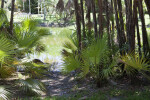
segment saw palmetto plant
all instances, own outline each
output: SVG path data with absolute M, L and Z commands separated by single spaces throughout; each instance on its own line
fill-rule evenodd
M 21 26 L 17 25 L 16 24 L 15 31 L 15 35 L 16 39 L 14 40 L 19 48 L 29 49 L 33 47 L 37 44 L 41 37 L 49 34 L 49 31 L 45 29 L 38 29 L 37 26 L 37 22 L 29 19 L 25 20 L 24 22 L 22 22 Z
M 7 100 L 11 99 L 11 95 L 10 91 L 3 86 L 0 86 L 0 100 Z
M 36 66 L 30 63 L 28 64 L 23 64 L 19 61 L 23 58 L 19 56 L 22 55 L 26 56 L 25 55 L 25 53 L 27 53 L 38 44 L 39 46 L 39 40 L 44 36 L 49 34 L 49 31 L 42 29 L 37 28 L 37 22 L 29 19 L 27 19 L 20 24 L 18 25 L 14 25 L 13 38 L 9 36 L 7 36 L 7 28 L 6 31 L 0 31 L 1 35 L 0 33 L 0 78 L 4 79 L 10 76 L 14 73 L 16 72 L 15 67 L 19 65 L 18 64 L 22 64 L 22 65 L 26 66 L 26 71 L 24 71 L 24 74 L 30 74 L 28 79 L 19 79 L 21 80 L 17 81 L 17 85 L 19 85 L 22 90 L 27 93 L 30 92 L 34 94 L 40 94 L 44 92 L 45 88 L 43 84 L 40 81 L 32 79 L 30 78 L 34 78 L 38 76 L 42 76 L 43 65 L 38 66 L 37 64 Z M 9 92 L 5 89 L 6 88 L 0 87 L 0 100 L 9 100 L 8 96 Z M 0 23 L 0 27 L 1 29 L 5 28 L 4 25 L 4 23 L 8 23 L 10 22 L 7 22 L 7 18 L 4 12 L 1 12 L 4 10 L 0 10 L 0 19 L 2 20 Z M 16 64 L 13 63 L 16 62 L 18 63 Z M 6 20 L 3 19 L 6 17 L 6 19 Z
M 14 49 L 14 47 L 12 43 L 7 39 L 1 36 L 0 37 L 0 78 L 6 78 L 12 75 L 12 73 L 16 72 L 15 71 L 15 67 L 14 69 L 11 65 L 13 61 Z
M 68 52 L 66 50 L 64 54 L 63 52 L 64 60 L 64 70 L 69 72 L 74 70 L 79 69 L 80 71 L 79 76 L 81 77 L 85 76 L 89 73 L 94 77 L 97 79 L 97 78 L 106 79 L 114 75 L 114 71 L 113 69 L 116 64 L 116 62 L 115 60 L 111 61 L 109 57 L 109 52 L 110 54 L 107 44 L 107 36 L 105 36 L 101 39 L 96 40 L 91 43 L 86 47 L 83 49 L 82 50 L 80 54 L 77 52 L 77 48 L 73 42 L 70 43 L 70 42 L 65 43 L 65 48 L 69 49 Z M 101 65 L 102 67 L 102 68 L 100 67 Z
M 39 81 L 34 79 L 29 78 L 24 80 L 22 79 L 19 80 L 19 82 L 18 80 L 16 84 L 19 85 L 20 89 L 26 94 L 31 95 L 39 95 L 43 94 L 46 90 L 44 84 L 43 83 Z
M 124 69 L 128 75 L 132 75 L 130 76 L 136 75 L 137 71 L 139 72 L 137 73 L 140 73 L 147 78 L 150 79 L 146 73 L 144 72 L 150 72 L 150 68 L 149 61 L 146 61 L 148 60 L 143 57 L 145 56 L 139 56 L 132 53 L 130 53 L 121 57 L 122 62 L 125 64 L 125 68 Z

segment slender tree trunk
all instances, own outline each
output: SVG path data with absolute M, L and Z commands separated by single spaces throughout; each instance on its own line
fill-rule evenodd
M 31 4 L 30 0 L 29 1 L 29 14 L 31 14 L 31 5 L 30 2 Z
M 81 45 L 82 47 L 81 40 L 81 29 L 80 18 L 79 11 L 78 0 L 74 0 L 75 13 L 76 17 L 76 21 L 77 31 L 77 35 L 79 43 L 79 48 L 81 51 Z
M 136 14 L 137 9 L 136 0 L 134 0 L 133 9 L 133 13 L 131 14 L 133 14 L 132 18 L 131 27 L 131 45 L 130 43 L 131 48 L 130 46 L 132 52 L 135 53 L 135 28 L 136 22 L 137 12 Z
M 108 0 L 105 0 L 106 13 L 106 17 L 107 21 L 106 20 L 107 24 L 106 26 L 107 26 L 108 41 L 109 48 L 111 48 L 111 43 L 110 42 L 111 38 L 110 33 L 110 15 L 108 5 Z
M 117 29 L 117 39 L 119 43 L 120 53 L 122 56 L 125 52 L 125 50 L 123 50 L 124 45 L 126 41 L 125 40 L 124 36 L 125 36 L 122 32 L 121 34 L 120 25 L 119 21 L 120 23 L 118 16 L 119 18 L 118 13 L 118 8 L 116 0 L 114 0 L 114 4 L 115 14 L 116 23 Z
M 137 9 L 138 2 L 139 1 L 135 0 L 137 2 L 135 2 L 136 4 L 136 8 L 134 12 L 135 12 L 135 22 L 137 31 L 137 35 L 138 47 L 139 56 L 143 55 L 142 54 L 141 49 L 141 39 L 139 30 L 138 19 L 137 14 L 138 16 Z
M 111 0 L 111 10 L 112 22 L 112 33 L 111 38 L 112 36 L 111 42 L 113 46 L 114 44 L 113 43 L 115 42 L 113 41 L 114 39 L 115 30 L 114 29 L 114 18 L 113 20 L 114 14 L 113 16 L 114 12 L 113 0 Z
M 146 29 L 144 16 L 143 9 L 142 0 L 138 0 L 138 9 L 141 21 L 142 25 L 142 32 L 143 44 L 143 48 L 144 54 L 146 57 L 149 51 L 150 53 L 149 47 L 148 38 Z
M 11 8 L 11 12 L 10 25 L 10 35 L 13 35 L 13 22 L 14 10 L 14 6 L 15 0 L 12 0 L 12 1 L 11 5 L 12 3 Z
M 38 15 L 40 11 L 40 9 L 39 4 L 40 6 L 40 0 L 38 0 Z
M 99 36 L 102 37 L 103 33 L 103 1 L 102 0 L 98 0 L 98 3 L 99 7 L 98 5 L 99 9 Z
M 92 29 L 91 25 L 92 27 L 91 22 L 91 6 L 90 8 L 87 4 L 87 13 L 86 17 L 88 21 L 87 28 L 88 26 L 88 33 L 90 36 L 91 32 L 91 27 Z
M 42 0 L 40 0 L 41 4 L 41 14 L 43 14 L 42 8 L 43 10 L 42 5 Z
M 117 0 L 118 6 L 119 15 L 120 25 L 120 31 L 122 34 L 123 41 L 126 42 L 126 39 L 124 29 L 124 22 L 122 12 L 122 5 L 121 0 Z
M 150 0 L 145 0 L 145 4 L 146 4 L 149 15 L 150 17 Z
M 81 5 L 81 9 L 82 21 L 83 33 L 83 38 L 85 39 L 86 38 L 85 27 L 84 12 L 83 4 L 83 0 L 80 0 Z
M 43 0 L 44 6 L 44 20 L 46 20 L 46 9 L 45 4 L 45 0 Z
M 132 46 L 132 36 L 134 35 L 131 35 L 135 33 L 132 33 L 132 0 L 125 0 L 126 12 L 126 26 L 127 38 L 127 42 L 129 46 L 128 51 L 129 52 L 133 52 L 132 49 L 133 49 Z
M 23 0 L 23 11 L 25 11 L 25 7 L 24 2 L 26 1 Z
M 4 8 L 4 0 L 1 0 L 1 8 Z
M 95 4 L 95 0 L 92 0 L 92 7 L 93 17 L 94 27 L 95 37 L 96 39 L 98 35 L 97 32 L 97 24 L 96 13 Z

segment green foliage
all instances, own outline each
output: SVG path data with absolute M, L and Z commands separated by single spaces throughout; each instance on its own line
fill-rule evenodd
M 15 68 L 13 67 L 5 66 L 1 66 L 0 69 L 0 78 L 4 79 L 9 77 L 15 72 Z
M 25 74 L 29 75 L 31 78 L 39 78 L 43 76 L 43 73 L 46 73 L 46 69 L 45 71 L 46 68 L 44 64 L 39 64 L 28 62 L 23 64 L 25 67 Z
M 41 37 L 49 34 L 48 30 L 44 29 L 37 29 L 37 22 L 29 19 L 25 20 L 24 22 L 22 22 L 21 26 L 17 25 L 16 24 L 15 33 L 16 40 L 15 41 L 19 48 L 24 48 L 24 49 L 28 48 L 29 49 L 33 47 L 37 44 Z
M 137 74 L 137 70 L 140 74 L 141 73 L 146 77 L 149 79 L 150 79 L 148 75 L 145 74 L 146 71 L 150 71 L 150 67 L 149 62 L 143 57 L 145 56 L 141 56 L 141 57 L 132 53 L 130 53 L 126 55 L 121 57 L 122 61 L 125 65 L 125 70 L 128 75 L 135 75 L 136 72 Z
M 10 94 L 9 90 L 7 90 L 4 86 L 0 86 L 0 100 L 7 100 L 11 99 L 11 92 Z
M 116 64 L 116 63 L 115 59 L 111 61 L 110 56 L 110 52 L 107 45 L 107 36 L 105 36 L 101 39 L 98 39 L 89 44 L 88 46 L 83 49 L 82 49 L 81 53 L 78 53 L 77 49 L 76 44 L 72 42 L 73 43 L 69 42 L 65 43 L 65 48 L 70 49 L 67 51 L 63 51 L 64 60 L 65 64 L 64 70 L 69 72 L 75 70 L 79 69 L 81 71 L 79 76 L 81 77 L 86 76 L 89 72 L 93 77 L 97 78 L 106 79 L 111 76 L 114 75 L 113 69 Z
M 29 79 L 23 80 L 21 80 L 17 81 L 17 83 L 20 87 L 23 92 L 29 95 L 40 95 L 44 92 L 46 91 L 45 86 L 43 85 L 44 84 L 39 81 L 34 79 L 27 78 Z
M 13 58 L 11 58 L 14 53 L 14 47 L 12 43 L 11 44 L 11 40 L 10 42 L 9 40 L 5 38 L 0 36 L 0 63 L 5 63 L 3 62 L 10 60 L 11 59 Z
M 2 27 L 6 21 L 7 22 L 8 22 L 7 15 L 6 17 L 6 12 L 2 9 L 0 9 L 0 21 L 1 19 L 0 23 L 0 27 Z

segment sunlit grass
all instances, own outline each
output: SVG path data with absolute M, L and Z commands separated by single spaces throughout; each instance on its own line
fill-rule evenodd
M 73 30 L 71 28 L 73 27 L 68 27 L 64 28 L 48 28 L 52 33 L 52 35 L 45 37 L 42 39 L 41 40 L 42 43 L 46 45 L 46 50 L 48 51 L 46 51 L 49 55 L 56 56 L 60 56 L 61 55 L 61 51 L 63 48 L 63 44 L 64 42 L 69 40 L 68 37 L 72 34 Z

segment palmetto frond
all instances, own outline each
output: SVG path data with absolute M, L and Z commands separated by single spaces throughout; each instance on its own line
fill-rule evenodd
M 26 21 L 22 22 L 21 26 L 17 25 L 16 24 L 15 30 L 15 34 L 16 38 L 15 41 L 19 48 L 26 48 L 24 49 L 28 48 L 28 49 L 33 47 L 37 44 L 41 37 L 49 34 L 49 31 L 45 29 L 38 29 L 37 26 L 37 22 L 32 20 L 26 19 L 28 20 L 24 20 Z
M 78 69 L 82 70 L 81 71 L 80 75 L 81 77 L 85 76 L 90 72 L 94 76 L 102 78 L 107 78 L 113 75 L 114 75 L 114 73 L 113 69 L 116 64 L 116 61 L 110 61 L 109 56 L 109 51 L 107 43 L 107 36 L 105 36 L 101 39 L 96 40 L 89 44 L 87 48 L 82 49 L 81 53 L 79 54 L 76 52 L 78 48 L 77 48 L 73 42 L 67 44 L 64 46 L 72 51 L 72 53 L 68 53 L 67 52 L 68 56 L 65 56 L 64 59 L 65 64 L 64 69 L 67 71 L 72 71 Z M 102 67 L 104 68 L 100 69 L 100 65 L 104 66 Z
M 135 73 L 135 70 L 139 71 L 137 72 L 150 71 L 150 64 L 149 66 L 148 61 L 143 57 L 145 56 L 141 56 L 141 57 L 136 55 L 132 53 L 130 53 L 126 55 L 121 57 L 122 59 L 122 61 L 125 65 L 125 70 L 128 74 L 132 74 L 131 75 Z
M 9 91 L 9 89 L 8 91 L 5 87 L 1 86 L 0 87 L 0 100 L 10 100 L 11 95 Z
M 105 53 L 107 50 L 108 49 L 107 46 L 106 38 L 104 37 L 103 39 L 99 39 L 95 41 L 94 40 L 92 44 L 91 42 L 91 46 L 90 44 L 84 51 L 83 49 L 82 55 L 84 58 L 89 60 L 91 64 L 92 63 L 96 65 L 99 64 L 101 60 L 105 54 Z
M 4 37 L 1 37 L 0 35 L 0 61 L 1 63 L 5 62 L 6 59 L 7 61 L 11 59 L 13 58 L 11 57 L 14 53 L 14 47 L 12 43 L 10 42 L 12 41 L 10 41 Z
M 36 94 L 41 95 L 44 91 L 45 93 L 45 89 L 46 90 L 44 85 L 42 85 L 44 84 L 39 81 L 34 79 L 29 79 L 31 78 L 24 80 L 20 80 L 16 83 L 19 84 L 20 87 L 23 91 L 24 92 L 28 94 L 32 93 L 30 94 Z
M 2 27 L 5 22 L 8 22 L 7 15 L 6 17 L 6 12 L 2 9 L 0 9 L 0 27 Z
M 15 68 L 14 67 L 6 66 L 1 66 L 0 69 L 0 78 L 4 79 L 9 77 L 15 72 Z
M 43 73 L 46 73 L 45 66 L 46 65 L 40 64 L 36 64 L 34 63 L 29 62 L 21 64 L 25 66 L 25 69 L 26 75 L 27 73 L 30 77 L 35 78 L 36 76 L 36 78 L 44 76 L 43 75 Z

